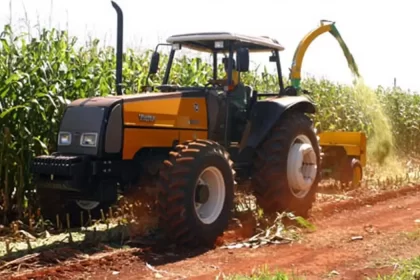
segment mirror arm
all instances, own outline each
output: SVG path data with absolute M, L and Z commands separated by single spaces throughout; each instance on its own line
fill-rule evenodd
M 164 76 L 162 83 L 163 84 L 168 84 L 170 73 L 175 54 L 175 50 L 171 50 L 168 60 L 168 61 Z

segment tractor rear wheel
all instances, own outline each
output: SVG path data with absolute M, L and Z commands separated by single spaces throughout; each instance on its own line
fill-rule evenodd
M 252 179 L 254 191 L 258 205 L 263 209 L 265 213 L 270 214 L 277 212 L 289 211 L 299 216 L 306 217 L 315 200 L 317 187 L 320 177 L 320 149 L 317 138 L 310 119 L 302 113 L 294 111 L 288 113 L 277 122 L 266 139 L 256 151 L 256 158 L 254 162 L 254 174 Z
M 361 163 L 358 159 L 349 157 L 346 156 L 342 161 L 341 163 L 340 174 L 339 173 L 341 185 L 342 184 L 350 188 L 350 189 L 354 189 L 360 186 L 361 181 L 363 176 L 363 169 Z
M 353 158 L 351 161 L 352 175 L 352 187 L 355 188 L 359 187 L 361 182 L 363 178 L 363 168 L 361 162 L 357 159 Z
M 194 140 L 176 146 L 175 150 L 170 152 L 169 159 L 164 161 L 158 182 L 159 194 L 158 204 L 159 220 L 168 238 L 181 245 L 192 246 L 202 245 L 211 247 L 227 227 L 232 214 L 234 190 L 234 173 L 229 155 L 222 146 L 212 140 Z

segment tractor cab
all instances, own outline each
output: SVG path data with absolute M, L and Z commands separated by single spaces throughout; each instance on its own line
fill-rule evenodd
M 170 46 L 171 49 L 161 85 L 156 87 L 159 92 L 191 91 L 199 92 L 206 97 L 209 114 L 209 138 L 224 144 L 225 147 L 239 146 L 251 114 L 252 109 L 259 96 L 281 96 L 284 92 L 279 52 L 285 49 L 277 40 L 268 37 L 244 35 L 226 32 L 207 32 L 205 33 L 194 33 L 175 35 L 169 37 L 166 44 L 158 44 L 152 56 L 149 71 L 149 76 L 157 73 L 160 57 L 158 50 L 159 46 Z M 185 48 L 211 55 L 213 71 L 206 84 L 199 84 L 188 86 L 174 84 L 170 77 L 173 63 L 176 53 Z M 243 82 L 242 75 L 249 71 L 250 59 L 250 53 L 266 52 L 268 60 L 276 64 L 279 90 L 271 93 L 260 94 L 252 86 Z M 223 65 L 224 73 L 220 73 L 220 60 Z M 220 79 L 223 74 L 224 78 Z

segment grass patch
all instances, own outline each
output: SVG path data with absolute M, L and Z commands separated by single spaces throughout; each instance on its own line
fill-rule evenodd
M 419 256 L 412 259 L 402 261 L 394 265 L 394 266 L 396 270 L 393 274 L 389 275 L 379 275 L 375 278 L 369 278 L 367 279 L 374 280 L 408 280 L 410 279 L 415 280 L 419 280 L 420 278 L 420 254 Z
M 261 268 L 259 268 L 254 270 L 248 275 L 240 275 L 238 274 L 226 276 L 220 276 L 216 277 L 216 279 L 221 280 L 304 280 L 305 278 L 294 273 L 289 274 L 282 271 L 277 271 L 271 272 L 266 265 Z
M 302 280 L 306 279 L 305 277 L 297 274 L 295 272 L 291 273 L 287 273 L 283 271 L 270 271 L 267 266 L 262 267 L 253 271 L 247 275 L 241 274 L 237 274 L 226 276 L 219 276 L 215 279 L 222 280 Z M 420 280 L 420 254 L 419 256 L 408 260 L 399 261 L 394 264 L 395 272 L 389 275 L 379 275 L 375 278 L 366 278 L 369 280 Z M 329 275 L 330 278 L 333 275 Z
M 409 239 L 409 240 L 416 241 L 420 240 L 420 225 L 419 228 L 413 231 L 409 232 L 402 233 L 405 235 L 405 237 Z

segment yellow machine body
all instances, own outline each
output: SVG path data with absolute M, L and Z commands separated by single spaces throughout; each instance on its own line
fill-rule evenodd
M 130 98 L 130 96 L 123 96 L 123 150 L 122 156 L 124 160 L 132 159 L 139 150 L 150 147 L 172 147 L 174 140 L 181 142 L 194 139 L 208 139 L 208 133 L 207 109 L 205 97 L 184 97 L 180 94 L 166 97 L 162 96 L 158 98 L 150 99 L 144 98 L 140 99 Z M 152 117 L 154 121 L 146 121 L 151 118 Z
M 322 147 L 338 147 L 342 147 L 346 152 L 347 156 L 352 157 L 358 158 L 361 163 L 363 167 L 366 166 L 366 153 L 367 139 L 365 133 L 361 132 L 353 132 L 335 131 L 332 132 L 323 132 L 318 134 L 321 148 Z

